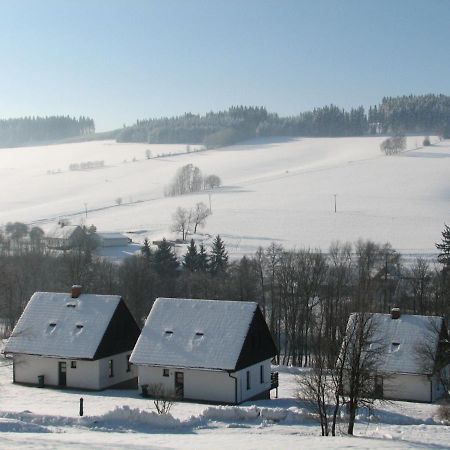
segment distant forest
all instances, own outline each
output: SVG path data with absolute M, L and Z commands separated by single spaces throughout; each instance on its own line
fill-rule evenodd
M 240 141 L 257 137 L 288 136 L 333 137 L 408 133 L 412 132 L 437 133 L 446 137 L 450 135 L 450 96 L 429 94 L 418 96 L 413 95 L 396 97 L 385 97 L 379 105 L 371 106 L 367 113 L 362 106 L 346 110 L 333 105 L 321 107 L 295 116 L 281 117 L 274 113 L 270 113 L 263 107 L 233 106 L 226 111 L 212 112 L 202 115 L 187 113 L 181 116 L 166 118 L 139 120 L 133 126 L 122 128 L 117 137 L 117 142 L 174 143 L 203 143 L 209 148 L 233 144 Z
M 15 147 L 24 145 L 31 145 L 91 134 L 95 133 L 95 127 L 94 120 L 90 118 L 82 116 L 78 118 L 66 116 L 51 116 L 49 117 L 29 117 L 0 120 L 0 147 Z

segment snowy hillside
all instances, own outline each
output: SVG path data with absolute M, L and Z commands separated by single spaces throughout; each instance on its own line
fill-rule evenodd
M 208 192 L 170 198 L 164 198 L 164 188 L 171 180 L 178 168 L 189 163 L 198 166 L 204 174 L 215 174 L 221 177 L 223 186 L 211 193 L 212 214 L 202 232 L 206 237 L 221 233 L 231 253 L 242 254 L 276 241 L 288 248 L 319 247 L 325 251 L 333 240 L 355 242 L 358 238 L 369 239 L 382 243 L 389 241 L 397 250 L 409 254 L 435 253 L 434 243 L 438 240 L 445 221 L 450 222 L 450 142 L 431 137 L 433 146 L 422 148 L 422 137 L 408 137 L 408 150 L 401 155 L 386 157 L 378 149 L 383 137 L 349 138 L 321 138 L 256 140 L 227 148 L 187 153 L 185 145 L 120 144 L 110 141 L 102 141 L 28 148 L 0 149 L 0 225 L 14 220 L 38 225 L 47 230 L 61 217 L 68 217 L 74 223 L 95 224 L 100 231 L 135 232 L 131 235 L 137 243 L 146 238 L 176 237 L 170 232 L 171 216 L 178 206 L 191 207 L 201 200 L 209 206 Z M 96 169 L 69 171 L 69 165 L 103 160 L 105 166 Z M 148 148 L 152 154 L 160 158 L 145 159 Z M 334 212 L 334 194 L 338 212 Z M 117 205 L 117 198 L 122 198 L 122 205 Z

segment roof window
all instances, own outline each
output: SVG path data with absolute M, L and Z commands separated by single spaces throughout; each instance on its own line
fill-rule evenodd
M 195 333 L 196 337 L 200 337 L 204 336 L 204 333 L 202 332 L 197 332 Z
M 55 327 L 56 325 L 56 323 L 55 322 L 51 322 L 50 324 L 49 322 L 49 327 Z
M 398 351 L 400 347 L 400 343 L 396 342 L 393 342 L 391 345 L 391 352 L 396 352 Z
M 76 303 L 67 303 L 66 306 L 67 307 L 71 308 L 75 308 L 76 307 Z
M 165 330 L 165 333 L 164 333 L 166 337 L 171 337 L 173 335 L 173 331 L 169 330 Z
M 85 326 L 81 324 L 77 324 L 76 327 L 79 329 L 81 329 Z

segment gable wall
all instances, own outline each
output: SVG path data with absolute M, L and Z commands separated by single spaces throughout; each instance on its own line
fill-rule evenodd
M 271 359 L 268 359 L 241 370 L 235 374 L 239 377 L 238 390 L 238 402 L 243 402 L 264 392 L 270 390 L 271 382 Z M 263 365 L 264 379 L 264 383 L 260 383 L 260 366 Z M 247 389 L 247 371 L 250 371 L 250 389 Z

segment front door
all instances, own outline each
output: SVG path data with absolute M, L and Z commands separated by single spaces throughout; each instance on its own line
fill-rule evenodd
M 66 386 L 67 382 L 66 374 L 67 368 L 66 362 L 58 362 L 58 385 L 61 386 Z
M 176 398 L 179 399 L 183 399 L 184 397 L 184 373 L 182 372 L 175 372 L 175 390 Z

